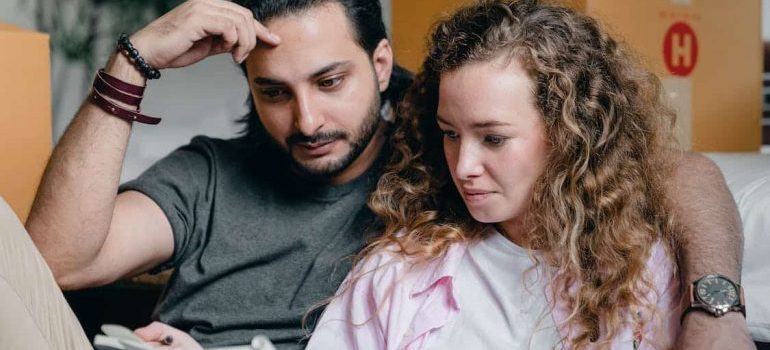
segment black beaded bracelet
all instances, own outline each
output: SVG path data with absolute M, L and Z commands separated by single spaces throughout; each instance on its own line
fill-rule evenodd
M 161 72 L 157 69 L 152 67 L 142 58 L 137 50 L 133 46 L 129 39 L 128 34 L 122 32 L 117 42 L 117 48 L 125 54 L 134 64 L 139 71 L 148 79 L 157 79 L 161 77 Z

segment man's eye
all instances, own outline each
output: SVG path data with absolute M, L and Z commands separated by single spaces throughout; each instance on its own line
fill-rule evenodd
M 341 83 L 343 79 L 341 76 L 336 76 L 338 77 L 333 77 L 328 79 L 324 79 L 318 82 L 319 86 L 326 89 L 335 87 Z
M 280 97 L 286 94 L 286 93 L 285 89 L 279 88 L 268 88 L 266 89 L 262 89 L 261 92 L 264 96 L 271 99 L 275 99 Z
M 504 136 L 494 135 L 489 135 L 485 137 L 484 141 L 489 144 L 495 146 L 499 146 L 504 144 L 509 138 Z

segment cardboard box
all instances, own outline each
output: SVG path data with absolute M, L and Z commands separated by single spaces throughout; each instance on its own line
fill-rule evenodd
M 762 93 L 762 66 L 761 5 L 759 0 L 729 1 L 664 0 L 554 0 L 597 18 L 617 39 L 623 41 L 641 56 L 646 66 L 660 77 L 672 105 L 678 112 L 677 134 L 683 148 L 699 151 L 759 151 L 761 140 Z M 393 40 L 397 59 L 409 69 L 417 70 L 425 54 L 425 38 L 431 23 L 453 9 L 472 0 L 425 0 L 417 2 L 406 0 L 393 0 Z
M 0 105 L 3 109 L 0 113 L 0 194 L 10 205 L 22 222 L 26 220 L 52 146 L 50 76 L 49 39 L 47 34 L 26 31 L 0 22 L 0 48 L 0 66 L 2 70 L 0 77 Z

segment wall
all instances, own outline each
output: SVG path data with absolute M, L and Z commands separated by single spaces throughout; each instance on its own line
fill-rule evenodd
M 0 21 L 19 27 L 29 29 L 34 29 L 34 23 L 33 10 L 36 0 L 29 1 L 13 0 L 0 0 Z
M 399 63 L 409 70 L 416 71 L 419 67 L 425 55 L 425 38 L 430 28 L 434 23 L 453 9 L 465 4 L 470 3 L 474 0 L 422 0 L 418 1 L 408 0 L 392 0 L 392 21 L 393 31 L 392 36 L 395 55 Z
M 762 0 L 762 10 L 761 8 L 762 14 L 762 33 L 763 41 L 770 41 L 770 0 Z
M 761 91 L 761 52 L 760 0 L 744 0 L 737 2 L 681 0 L 555 0 L 570 5 L 599 19 L 618 40 L 627 42 L 642 58 L 645 65 L 660 76 L 671 103 L 678 111 L 677 135 L 685 148 L 700 151 L 758 151 L 760 145 Z M 394 46 L 401 61 L 409 68 L 417 69 L 424 54 L 425 38 L 431 23 L 447 12 L 472 0 L 427 0 L 416 2 L 405 0 L 393 0 Z M 690 72 L 679 75 L 670 74 L 664 65 L 663 44 L 667 29 L 677 22 L 685 21 L 695 31 L 698 43 L 697 63 Z M 672 50 L 675 62 L 682 63 L 676 59 L 682 50 Z M 671 36 L 673 42 L 680 37 L 678 33 Z M 682 43 L 691 37 L 682 34 Z
M 145 111 L 164 117 L 164 121 L 156 127 L 139 126 L 135 128 L 129 147 L 123 172 L 123 179 L 133 178 L 156 160 L 189 140 L 191 136 L 203 133 L 220 137 L 231 137 L 238 128 L 232 122 L 247 109 L 243 104 L 247 91 L 245 81 L 226 56 L 215 57 L 189 68 L 164 72 L 164 78 L 157 82 L 151 82 L 145 104 Z M 57 141 L 87 92 L 88 82 L 82 81 L 85 74 L 83 69 L 63 61 L 55 55 L 52 59 L 52 92 L 54 100 L 59 102 L 53 110 L 53 139 Z M 397 58 L 401 63 L 412 69 L 416 69 L 421 59 L 424 39 L 423 34 L 437 16 L 427 16 L 419 11 L 414 11 L 410 20 L 395 19 L 393 35 Z M 0 20 L 26 28 L 34 29 L 33 6 L 37 1 L 0 0 Z M 392 18 L 391 13 L 413 6 L 421 8 L 448 8 L 467 0 L 393 0 L 383 2 L 384 18 Z M 770 0 L 762 0 L 762 12 L 765 19 L 770 18 Z M 770 21 L 765 20 L 762 24 L 764 40 L 770 40 Z M 411 45 L 417 49 L 404 50 Z
M 240 128 L 233 122 L 247 111 L 245 103 L 248 92 L 245 79 L 228 55 L 219 55 L 187 68 L 164 71 L 162 79 L 150 82 L 142 109 L 150 115 L 163 117 L 161 124 L 154 126 L 136 125 L 131 136 L 122 175 L 124 181 L 135 177 L 150 165 L 179 146 L 188 142 L 193 135 L 202 134 L 224 138 L 233 137 Z M 78 65 L 63 60 L 53 52 L 51 62 L 52 67 L 53 121 L 53 141 L 58 141 L 88 92 L 91 74 Z M 28 28 L 34 29 L 33 3 L 13 0 L 0 0 L 0 20 Z
M 245 103 L 248 92 L 246 81 L 228 55 L 219 55 L 187 68 L 164 71 L 162 79 L 150 82 L 142 109 L 150 115 L 163 117 L 161 124 L 154 126 L 136 125 L 130 140 L 122 175 L 124 181 L 134 178 L 150 165 L 176 148 L 188 142 L 192 136 L 200 134 L 225 138 L 233 137 L 241 127 L 233 122 L 247 112 Z M 52 61 L 53 127 L 53 141 L 58 140 L 81 104 L 89 89 L 90 74 L 81 67 L 65 61 L 53 53 Z M 37 1 L 0 0 L 0 20 L 26 28 L 34 29 L 34 6 Z M 386 25 L 390 24 L 391 4 L 386 0 L 382 4 Z

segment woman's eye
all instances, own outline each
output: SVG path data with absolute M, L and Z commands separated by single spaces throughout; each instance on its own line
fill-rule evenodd
M 343 77 L 335 77 L 327 79 L 326 79 L 319 81 L 319 86 L 323 88 L 330 88 L 334 87 L 338 85 L 342 82 Z
M 498 146 L 504 144 L 508 139 L 508 137 L 501 136 L 497 135 L 489 135 L 487 136 L 486 136 L 484 141 L 489 144 L 494 146 Z
M 458 134 L 456 132 L 445 130 L 447 131 L 442 131 L 442 134 L 448 139 L 453 140 L 458 138 Z

